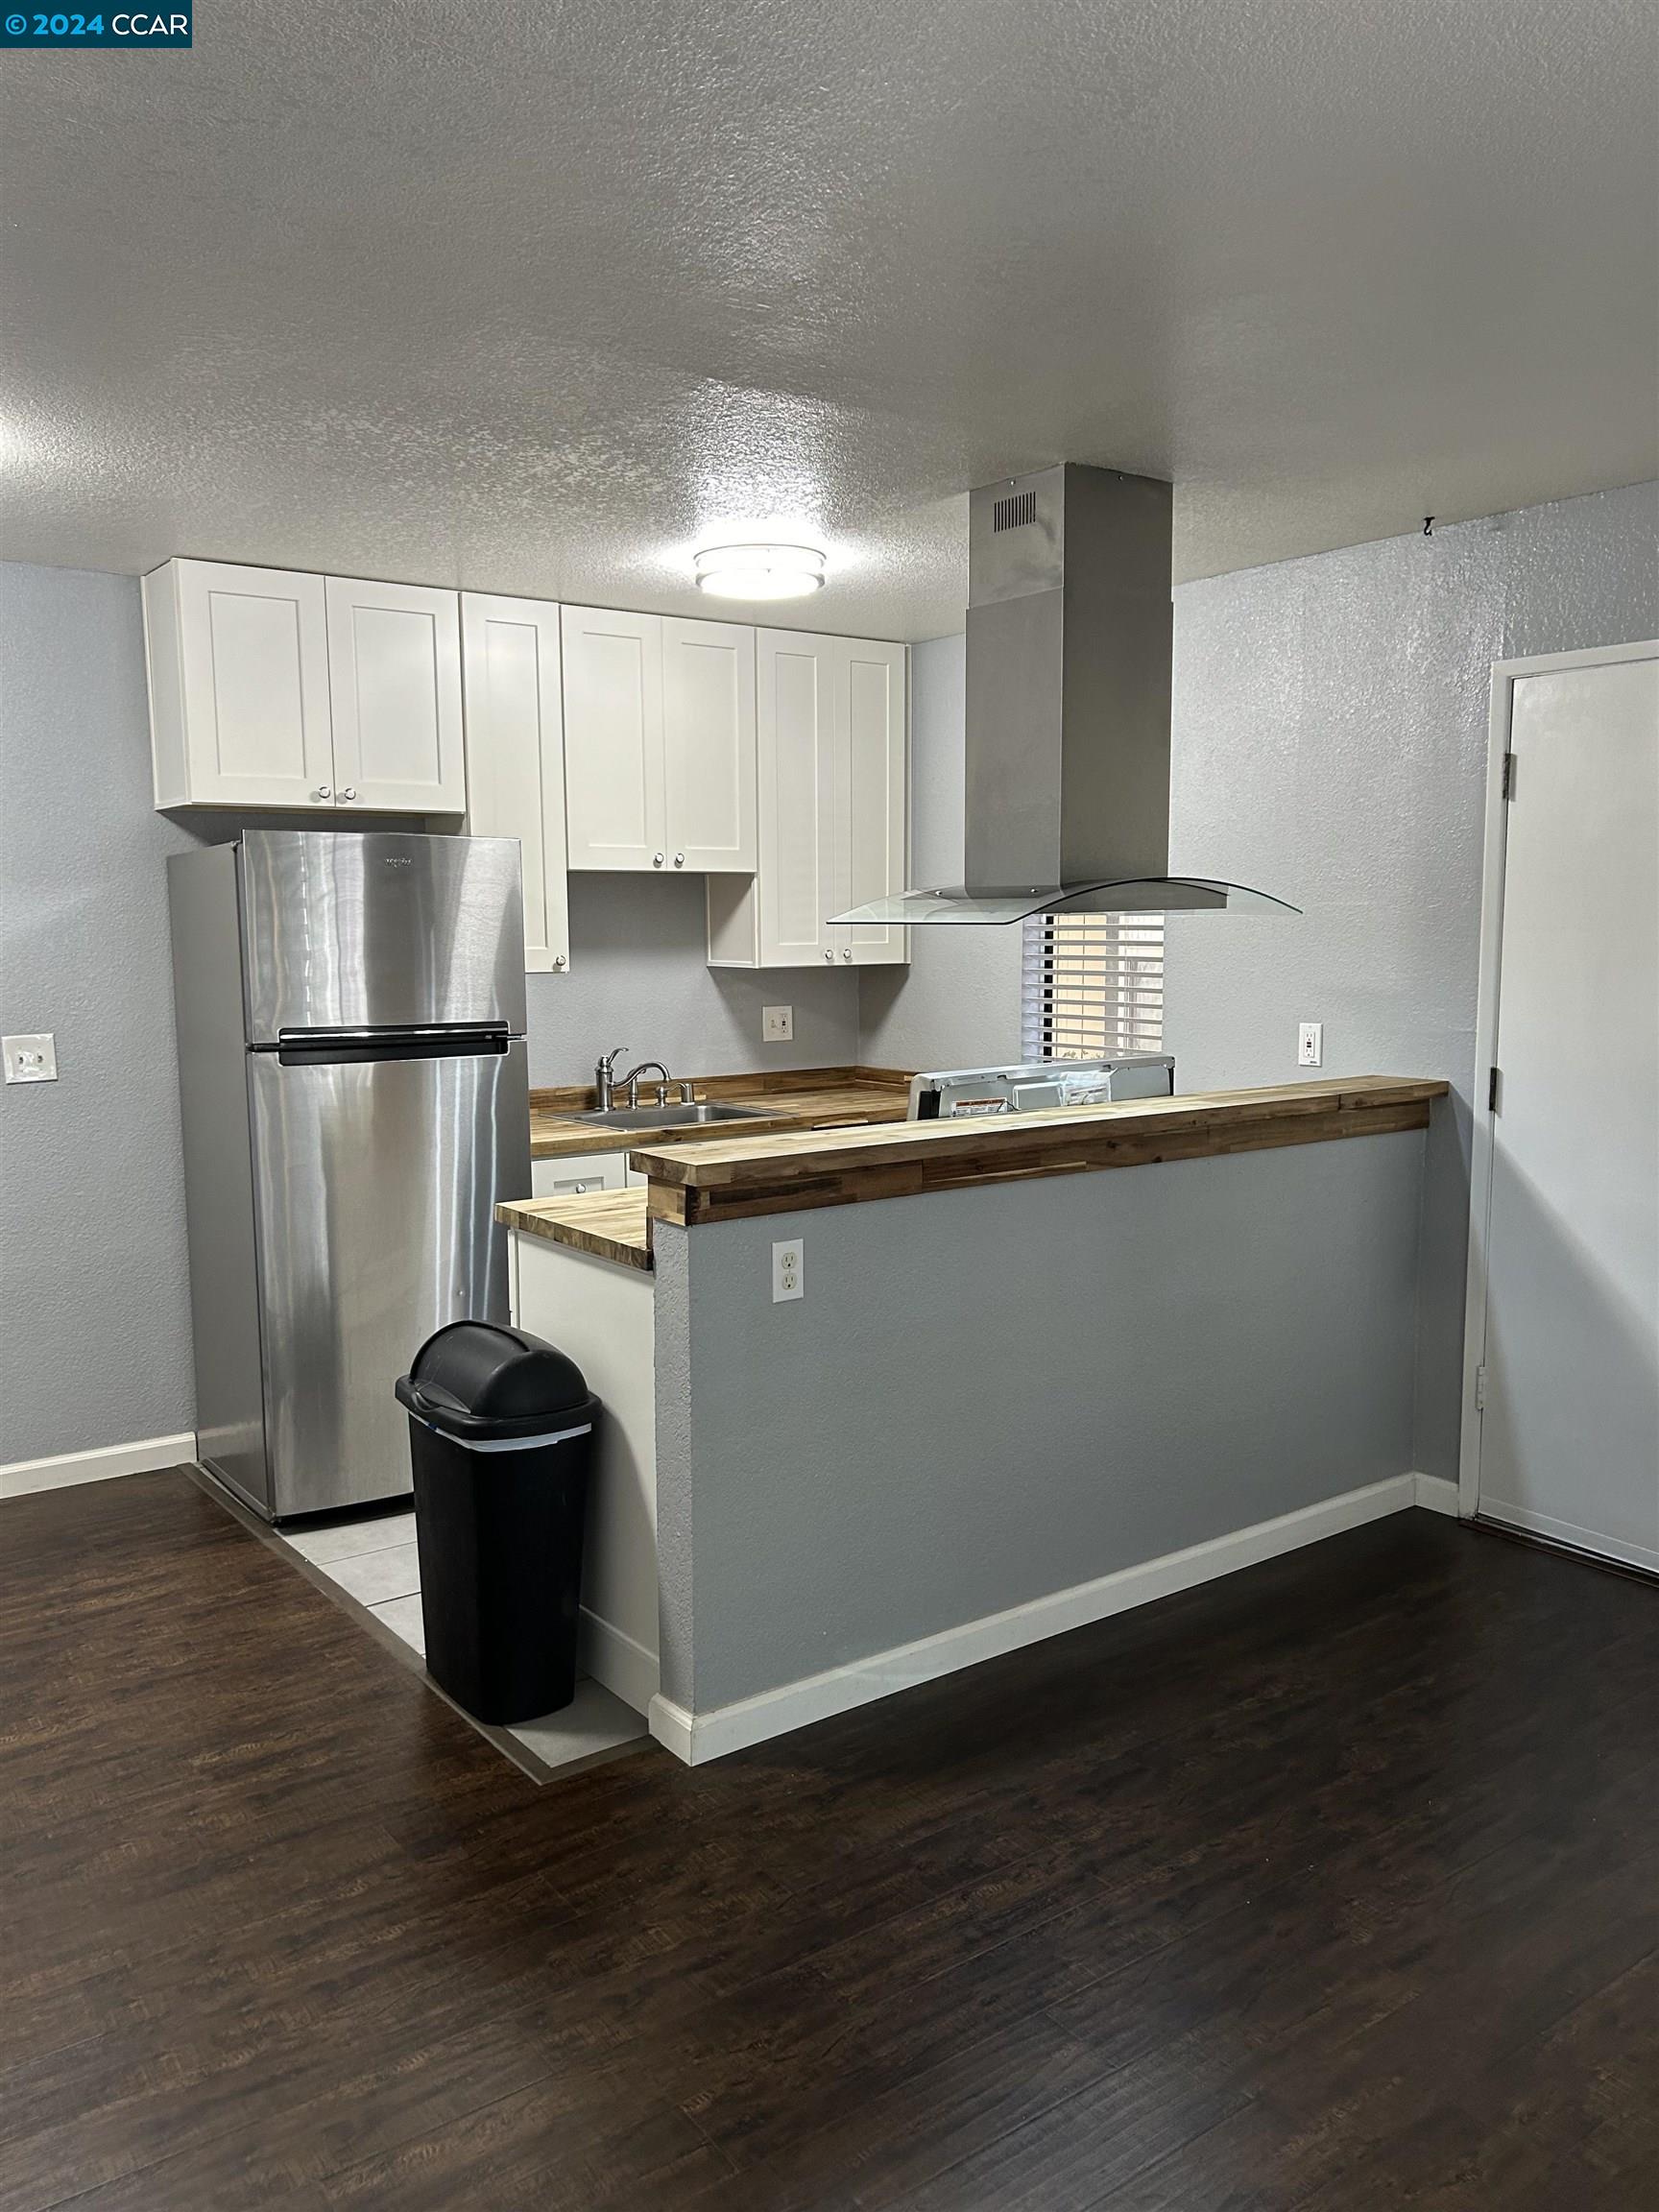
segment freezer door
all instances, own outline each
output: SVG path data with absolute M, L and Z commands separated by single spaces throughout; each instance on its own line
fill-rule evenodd
M 426 1336 L 455 1318 L 508 1320 L 508 1241 L 493 1215 L 497 1199 L 528 1194 L 531 1189 L 525 1047 L 517 1042 L 503 1051 L 373 1060 L 248 1053 L 270 1508 L 277 1518 L 404 1494 L 412 1486 L 406 1419 L 392 1391 Z
M 413 834 L 246 831 L 238 847 L 248 1040 L 266 1044 L 298 1031 L 494 1023 L 521 1033 L 525 1015 L 523 935 L 518 840 Z

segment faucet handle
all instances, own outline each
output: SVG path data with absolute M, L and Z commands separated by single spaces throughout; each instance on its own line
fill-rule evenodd
M 609 1052 L 601 1055 L 597 1064 L 608 1074 L 613 1070 L 615 1061 L 629 1048 L 624 1045 L 619 1045 Z

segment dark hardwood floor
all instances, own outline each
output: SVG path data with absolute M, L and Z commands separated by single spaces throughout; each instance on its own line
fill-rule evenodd
M 693 1773 L 653 1747 L 538 1790 L 332 1604 L 179 1473 L 25 1499 L 0 1507 L 0 2208 L 229 2212 L 259 2206 L 788 2212 L 789 2207 L 1065 2208 L 1591 2212 L 1654 2204 L 1659 2113 L 1659 1600 L 1648 1587 L 1409 1514 Z

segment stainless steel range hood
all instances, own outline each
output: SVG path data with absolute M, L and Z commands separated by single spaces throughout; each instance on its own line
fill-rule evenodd
M 1163 481 L 1069 464 L 977 489 L 970 496 L 970 605 L 968 611 L 964 882 L 956 887 L 905 891 L 832 918 L 839 924 L 1002 925 L 1047 911 L 1123 913 L 1205 909 L 1299 911 L 1267 894 L 1213 878 L 1168 875 L 1171 645 L 1171 486 Z

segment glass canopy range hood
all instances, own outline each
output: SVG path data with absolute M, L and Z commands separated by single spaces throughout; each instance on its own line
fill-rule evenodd
M 1295 914 L 1301 910 L 1266 893 L 1215 879 L 1165 877 L 1112 881 L 1098 884 L 976 891 L 964 887 L 910 891 L 861 905 L 835 919 L 842 924 L 927 925 L 1006 925 L 1045 913 L 1124 914 L 1185 911 L 1259 911 Z
M 1300 912 L 1284 899 L 1220 879 L 1169 874 L 1168 848 L 1172 606 L 1170 593 L 1172 487 L 1160 480 L 1067 464 L 977 489 L 970 494 L 966 694 L 964 882 L 884 897 L 830 918 L 837 925 L 995 926 L 1051 911 L 1102 914 L 1186 911 Z

